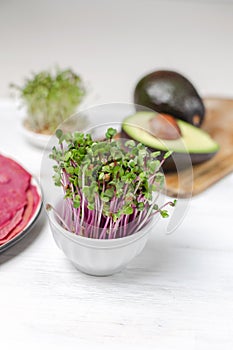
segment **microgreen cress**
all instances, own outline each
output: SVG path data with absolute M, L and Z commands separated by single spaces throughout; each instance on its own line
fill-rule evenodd
M 23 86 L 13 84 L 9 85 L 20 93 L 20 97 L 27 109 L 28 116 L 26 122 L 26 126 L 32 130 L 41 133 L 47 133 L 52 134 L 58 125 L 75 112 L 76 108 L 83 98 L 85 94 L 85 90 L 81 78 L 70 69 L 61 70 L 58 68 L 52 73 L 49 71 L 43 71 L 37 74 L 33 74 L 31 78 L 27 78 Z
M 169 205 L 174 206 L 175 202 L 168 202 L 160 208 L 157 203 L 158 195 L 164 183 L 164 176 L 160 169 L 162 164 L 171 153 L 166 153 L 162 161 L 158 161 L 159 152 L 152 153 L 143 145 L 132 140 L 118 140 L 114 137 L 116 133 L 115 129 L 109 128 L 106 133 L 106 139 L 99 141 L 93 140 L 90 134 L 74 133 L 63 134 L 61 130 L 57 130 L 56 135 L 60 146 L 53 148 L 50 158 L 56 161 L 53 178 L 56 185 L 63 187 L 65 204 L 62 214 L 49 205 L 46 209 L 53 209 L 61 224 L 68 230 L 78 235 L 93 238 L 108 239 L 125 237 L 139 230 L 147 224 L 155 214 L 160 213 L 162 217 L 168 217 L 168 212 L 163 208 Z

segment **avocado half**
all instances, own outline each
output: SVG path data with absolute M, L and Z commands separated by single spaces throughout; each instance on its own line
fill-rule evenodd
M 205 109 L 202 99 L 193 85 L 186 77 L 174 71 L 162 70 L 155 71 L 143 77 L 137 84 L 134 91 L 134 103 L 140 105 L 145 106 L 160 113 L 166 113 L 183 120 L 198 127 L 201 125 L 204 119 Z
M 155 112 L 140 111 L 126 118 L 123 122 L 122 126 L 123 136 L 134 140 L 143 144 L 148 147 L 153 151 L 156 150 L 161 151 L 162 156 L 166 151 L 173 151 L 172 156 L 167 159 L 165 163 L 164 170 L 170 170 L 181 169 L 193 164 L 201 163 L 210 159 L 215 155 L 219 148 L 219 145 L 204 131 L 182 120 L 176 120 L 181 132 L 181 136 L 177 139 L 173 140 L 162 139 L 154 136 L 151 132 L 150 120 L 160 115 Z

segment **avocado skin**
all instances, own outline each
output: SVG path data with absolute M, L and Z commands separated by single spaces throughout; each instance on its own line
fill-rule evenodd
M 195 126 L 200 127 L 204 119 L 205 112 L 205 108 L 202 100 L 198 93 L 190 81 L 180 74 L 173 71 L 162 70 L 160 71 L 156 71 L 143 77 L 137 84 L 134 93 L 134 103 L 140 105 L 150 108 L 160 113 L 170 114 L 177 118 L 181 119 Z M 199 116 L 199 122 L 195 122 L 195 116 Z
M 192 165 L 199 164 L 211 159 L 217 152 L 216 150 L 216 152 L 206 153 L 183 153 L 173 152 L 171 156 L 165 160 L 164 164 L 162 166 L 163 171 L 167 172 L 171 172 L 175 171 L 179 172 L 180 170 L 184 170 Z M 160 151 L 160 155 L 158 158 L 161 162 L 166 152 L 156 149 L 149 147 L 148 148 L 151 152 Z M 125 139 L 133 139 L 123 130 L 121 130 L 120 134 L 120 138 Z M 134 141 L 137 143 L 136 139 Z
M 188 153 L 188 154 L 173 152 L 171 157 L 167 158 L 162 167 L 165 172 L 179 171 L 187 168 L 191 165 L 199 164 L 205 162 L 213 157 L 217 152 L 213 153 L 205 153 L 201 154 L 193 153 L 192 154 Z M 164 153 L 165 152 L 161 152 L 161 158 L 163 157 Z M 153 152 L 156 151 L 153 149 L 149 149 Z

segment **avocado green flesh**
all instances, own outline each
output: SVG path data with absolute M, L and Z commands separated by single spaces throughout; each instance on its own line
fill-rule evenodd
M 149 120 L 154 117 L 158 114 L 154 112 L 138 112 L 133 115 L 126 118 L 123 123 L 122 127 L 124 132 L 131 138 L 137 141 L 142 143 L 147 146 L 154 149 L 164 151 L 171 150 L 175 152 L 182 153 L 193 153 L 197 154 L 216 153 L 219 148 L 218 144 L 204 131 L 188 123 L 181 120 L 177 120 L 179 126 L 181 131 L 182 136 L 178 139 L 174 140 L 166 140 L 157 138 L 153 136 L 150 132 L 150 127 Z

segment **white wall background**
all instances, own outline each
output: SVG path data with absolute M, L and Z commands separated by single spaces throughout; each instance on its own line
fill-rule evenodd
M 19 83 L 32 71 L 37 71 L 58 64 L 62 67 L 71 66 L 83 77 L 101 102 L 124 101 L 131 101 L 134 84 L 140 76 L 149 71 L 160 68 L 168 68 L 178 70 L 190 77 L 203 94 L 210 94 L 233 95 L 233 3 L 229 1 L 191 1 L 123 0 L 113 1 L 47 0 L 0 0 L 0 97 L 9 97 L 8 84 L 13 81 Z

